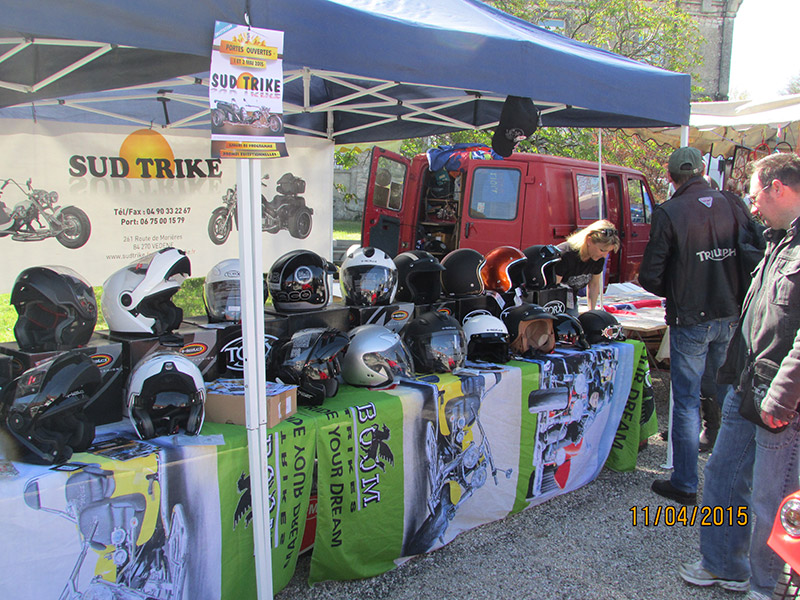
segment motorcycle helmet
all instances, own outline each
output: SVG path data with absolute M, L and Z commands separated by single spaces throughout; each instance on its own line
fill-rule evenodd
M 336 273 L 336 266 L 312 251 L 300 249 L 288 252 L 277 259 L 271 267 L 269 278 L 269 288 L 275 308 L 279 313 L 291 313 L 317 310 L 327 305 L 331 297 L 330 283 L 328 277 Z
M 617 341 L 623 341 L 625 338 L 623 329 L 618 320 L 611 314 L 602 310 L 591 310 L 583 312 L 579 315 L 578 319 L 583 329 L 586 339 L 589 344 L 594 344 L 602 342 Z
M 397 268 L 391 258 L 382 250 L 377 248 L 352 246 L 346 253 L 340 268 L 340 275 L 339 279 L 345 304 L 352 306 L 369 306 L 388 305 L 393 301 L 397 290 L 398 275 Z
M 501 293 L 509 292 L 516 288 L 521 288 L 524 283 L 523 271 L 527 262 L 525 254 L 517 248 L 510 246 L 501 246 L 490 251 L 485 257 L 485 263 L 481 268 L 480 272 L 485 289 Z
M 586 337 L 580 321 L 575 317 L 566 313 L 556 314 L 555 331 L 557 342 L 561 344 L 570 345 L 583 350 L 589 349 L 591 346 Z
M 444 295 L 453 298 L 459 298 L 482 294 L 484 290 L 484 284 L 481 275 L 481 270 L 485 263 L 485 257 L 476 250 L 469 248 L 460 248 L 449 253 L 442 259 L 441 264 L 445 269 L 441 276 L 442 287 Z
M 109 328 L 113 332 L 163 335 L 179 327 L 183 316 L 183 311 L 172 302 L 171 298 L 179 290 L 182 283 L 191 273 L 191 263 L 184 251 L 171 247 L 167 247 L 135 261 L 111 275 L 104 284 L 102 299 L 102 311 Z
M 205 387 L 202 375 L 198 367 L 188 358 L 179 353 L 166 351 L 153 353 L 137 363 L 130 375 L 127 390 L 127 406 L 131 422 L 139 438 L 145 439 L 174 434 L 183 429 L 187 435 L 198 435 L 204 419 Z
M 435 373 L 450 372 L 457 368 L 463 367 L 467 352 L 467 343 L 462 329 L 455 318 L 438 311 L 429 311 L 415 318 L 406 325 L 402 332 L 403 339 L 411 354 L 417 372 L 424 373 Z
M 279 380 L 284 383 L 298 385 L 298 403 L 305 405 L 320 405 L 326 397 L 334 397 L 338 390 L 341 369 L 339 355 L 349 342 L 347 335 L 334 328 L 307 328 L 296 331 L 289 339 L 279 342 L 271 351 L 268 372 L 268 380 Z
M 393 259 L 396 266 L 398 275 L 398 288 L 396 296 L 396 300 L 400 302 L 412 302 L 416 304 L 430 304 L 437 301 L 441 295 L 441 284 L 440 275 L 444 270 L 443 265 L 429 252 L 422 250 L 412 250 L 400 254 Z
M 383 326 L 370 324 L 357 327 L 348 332 L 349 343 L 343 352 L 341 360 L 342 377 L 349 385 L 368 387 L 392 384 L 397 377 L 413 377 L 414 370 L 411 356 L 400 335 Z
M 533 353 L 550 353 L 555 346 L 556 340 L 554 332 L 554 322 L 558 319 L 538 304 L 524 303 L 523 304 L 506 309 L 501 313 L 501 317 L 509 332 L 511 349 L 523 356 Z
M 14 336 L 21 350 L 28 352 L 54 351 L 71 349 L 87 344 L 93 333 L 97 318 L 97 304 L 94 291 L 87 281 L 72 269 L 62 266 L 39 266 L 25 269 L 18 276 L 11 291 L 10 302 L 19 314 L 14 329 Z
M 506 326 L 501 319 L 487 313 L 467 315 L 463 322 L 463 329 L 467 344 L 467 356 L 470 360 L 494 363 L 506 363 L 510 359 L 509 350 L 509 334 Z
M 63 353 L 26 371 L 4 391 L 4 400 L 10 403 L 7 407 L 6 424 L 12 434 L 32 456 L 33 462 L 46 464 L 61 463 L 69 459 L 74 451 L 85 451 L 94 439 L 95 427 L 83 410 L 91 403 L 101 386 L 101 372 L 88 355 L 76 350 Z
M 203 298 L 206 311 L 210 322 L 222 322 L 227 321 L 240 322 L 242 309 L 241 303 L 240 274 L 240 259 L 227 259 L 216 264 L 208 273 L 205 280 L 203 290 Z M 263 290 L 265 302 L 269 294 L 266 275 L 264 275 Z
M 534 245 L 527 248 L 523 251 L 527 259 L 524 269 L 524 282 L 526 290 L 530 291 L 539 290 L 554 286 L 556 282 L 555 266 L 561 259 L 561 253 L 554 245 Z

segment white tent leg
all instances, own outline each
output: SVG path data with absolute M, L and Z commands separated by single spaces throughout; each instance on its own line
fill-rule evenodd
M 669 396 L 669 411 L 668 426 L 667 433 L 668 431 L 667 449 L 666 462 L 660 466 L 665 469 L 673 469 L 673 440 L 672 429 L 673 417 L 674 403 L 672 386 L 670 379 L 669 387 L 670 391 Z
M 260 161 L 251 159 L 238 159 L 237 167 L 240 273 L 242 304 L 242 328 L 244 355 L 244 374 L 248 446 L 258 600 L 272 599 L 272 575 L 268 502 L 267 459 L 267 436 L 266 371 L 264 337 L 264 313 L 260 184 L 261 170 Z

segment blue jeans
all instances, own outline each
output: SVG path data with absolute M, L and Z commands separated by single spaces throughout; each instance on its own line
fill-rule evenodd
M 673 486 L 683 492 L 696 493 L 698 485 L 697 461 L 699 448 L 700 419 L 700 394 L 701 382 L 708 357 L 708 366 L 715 375 L 724 360 L 728 345 L 738 320 L 732 317 L 713 320 L 690 326 L 670 326 L 670 366 L 673 403 L 673 420 L 670 435 L 673 451 L 673 473 L 670 480 Z M 728 386 L 718 386 L 716 398 L 725 398 Z

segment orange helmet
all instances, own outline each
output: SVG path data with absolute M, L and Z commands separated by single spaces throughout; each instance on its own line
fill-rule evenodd
M 481 268 L 481 276 L 483 280 L 485 289 L 501 293 L 509 292 L 514 288 L 523 286 L 524 280 L 523 270 L 527 261 L 526 255 L 520 250 L 511 246 L 501 246 L 487 253 L 485 257 L 485 263 Z

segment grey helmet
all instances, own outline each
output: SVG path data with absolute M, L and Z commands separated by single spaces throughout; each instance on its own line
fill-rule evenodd
M 342 376 L 347 383 L 354 386 L 371 387 L 392 384 L 398 376 L 413 378 L 414 371 L 412 358 L 400 335 L 381 325 L 370 324 L 357 327 L 348 332 L 349 343 L 341 360 Z

